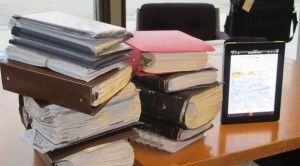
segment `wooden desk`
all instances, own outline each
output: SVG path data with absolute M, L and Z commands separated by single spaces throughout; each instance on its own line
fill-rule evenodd
M 300 105 L 298 104 L 300 100 L 300 62 L 286 60 L 285 65 L 282 99 L 281 119 L 277 122 L 249 124 L 233 125 L 222 126 L 219 122 L 219 117 L 214 121 L 215 127 L 207 132 L 205 139 L 197 142 L 191 146 L 177 153 L 173 154 L 168 153 L 154 149 L 138 144 L 133 144 L 137 160 L 144 165 L 156 166 L 161 165 L 209 165 L 213 166 L 218 165 L 231 165 L 276 154 L 295 149 L 300 148 Z M 32 148 L 21 140 L 18 134 L 24 131 L 24 129 L 19 118 L 17 94 L 2 90 L 2 86 L 0 82 L 0 137 L 0 165 L 11 166 L 39 166 L 43 165 L 40 159 L 34 153 Z
M 269 122 L 248 124 L 220 125 L 220 115 L 214 120 L 215 127 L 207 132 L 207 136 L 202 140 L 174 154 L 161 151 L 138 144 L 134 143 L 135 154 L 138 161 L 150 166 L 153 165 L 157 166 L 160 165 L 199 165 L 204 166 L 209 165 L 211 166 L 232 165 L 284 152 L 300 148 L 300 66 L 300 62 L 296 62 L 291 60 L 286 60 L 285 62 L 283 88 L 281 110 L 281 116 L 279 122 Z

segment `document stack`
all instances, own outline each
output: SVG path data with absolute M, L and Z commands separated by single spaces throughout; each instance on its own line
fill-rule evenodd
M 222 97 L 222 92 L 217 79 L 217 69 L 207 64 L 207 52 L 214 50 L 210 45 L 203 41 L 178 31 L 141 31 L 137 32 L 133 32 L 134 37 L 125 42 L 134 48 L 129 54 L 132 58 L 131 63 L 135 72 L 133 80 L 137 87 L 141 89 L 140 94 L 142 105 L 142 112 L 141 119 L 145 124 L 134 129 L 139 133 L 139 137 L 134 138 L 134 141 L 148 145 L 173 153 L 182 149 L 205 136 L 206 131 L 213 127 L 213 120 L 221 109 Z M 155 68 L 155 70 L 145 70 L 145 68 Z M 202 58 L 202 60 L 197 60 L 197 56 Z M 189 63 L 195 63 L 191 67 Z M 185 56 L 186 53 L 191 55 Z
M 133 165 L 134 159 L 133 149 L 127 139 L 137 134 L 130 129 L 138 123 L 141 112 L 141 106 L 139 93 L 135 85 L 131 82 L 132 72 L 132 67 L 124 62 L 130 57 L 126 53 L 132 49 L 123 42 L 133 36 L 124 28 L 100 22 L 88 20 L 60 12 L 48 11 L 42 11 L 28 12 L 14 15 L 10 21 L 13 38 L 8 42 L 12 43 L 6 49 L 8 61 L 1 63 L 1 70 L 3 89 L 20 94 L 20 113 L 22 121 L 27 130 L 21 134 L 22 139 L 31 145 L 47 164 L 54 165 Z

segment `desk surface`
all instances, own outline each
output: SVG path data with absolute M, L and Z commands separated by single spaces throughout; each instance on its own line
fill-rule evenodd
M 298 104 L 300 100 L 300 62 L 296 62 L 291 60 L 286 60 L 285 63 L 283 87 L 281 111 L 281 116 L 279 122 L 230 125 L 220 125 L 218 116 L 214 122 L 215 127 L 208 131 L 205 138 L 182 150 L 174 154 L 172 154 L 138 144 L 133 143 L 136 159 L 144 165 L 230 165 L 264 157 L 295 149 L 300 148 L 300 104 Z M 17 94 L 5 91 L 0 88 L 0 111 L 1 115 L 0 120 L 0 161 L 1 165 L 10 166 L 38 166 L 42 165 L 40 159 L 34 155 L 33 149 L 25 143 L 19 137 L 19 133 L 23 132 L 24 128 L 21 123 L 18 112 L 18 101 Z

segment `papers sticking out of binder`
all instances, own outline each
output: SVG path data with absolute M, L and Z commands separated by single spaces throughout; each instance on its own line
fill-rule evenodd
M 91 69 L 99 70 L 109 66 L 129 59 L 129 56 L 125 54 L 132 49 L 127 45 L 123 44 L 124 41 L 132 37 L 132 34 L 124 28 L 117 26 L 101 22 L 86 19 L 60 12 L 48 10 L 44 11 L 39 11 L 27 12 L 16 14 L 10 19 L 10 26 L 13 39 L 9 40 L 10 43 L 19 47 L 24 47 L 30 51 L 34 50 L 48 57 L 60 59 L 72 63 Z
M 138 88 L 141 89 L 140 94 L 142 105 L 143 115 L 170 123 L 186 129 L 194 129 L 199 127 L 215 118 L 220 110 L 222 103 L 222 91 L 221 86 L 217 83 L 210 84 L 205 87 L 194 89 L 187 90 L 171 93 L 165 93 L 152 89 L 145 85 L 135 82 Z
M 42 160 L 45 165 L 50 166 L 55 165 L 59 166 L 71 164 L 74 165 L 133 165 L 134 161 L 134 153 L 133 149 L 127 140 L 128 139 L 137 135 L 131 128 L 125 128 L 93 139 L 88 141 L 83 142 L 61 149 L 45 153 L 42 153 L 36 150 L 35 151 L 36 154 L 41 157 Z
M 154 133 L 138 129 L 135 128 L 135 131 L 137 131 L 139 135 L 139 137 L 136 137 L 132 138 L 133 141 L 155 148 L 166 151 L 172 153 L 174 153 L 182 149 L 187 147 L 198 140 L 202 139 L 205 137 L 205 133 L 200 133 L 189 139 L 187 139 L 183 141 L 175 141 L 162 136 Z
M 133 35 L 128 31 L 125 28 L 105 23 L 87 19 L 64 13 L 56 11 L 46 10 L 44 11 L 37 11 L 20 13 L 16 14 L 10 19 L 10 23 L 11 27 L 15 26 L 22 29 L 16 30 L 14 35 L 21 36 L 25 38 L 29 37 L 33 40 L 38 41 L 36 40 L 46 41 L 50 43 L 63 43 L 70 46 L 71 45 L 76 46 L 76 44 L 80 46 L 78 49 L 81 47 L 84 50 L 88 50 L 93 52 L 97 54 L 103 51 L 116 44 L 120 43 Z
M 130 34 L 125 28 L 102 22 L 95 21 L 64 13 L 57 11 L 53 11 L 45 9 L 47 10 L 33 11 L 29 11 L 17 13 L 14 14 L 13 18 L 15 18 L 16 23 L 23 27 L 25 27 L 31 24 L 30 26 L 35 29 L 45 29 L 62 34 L 69 36 L 74 36 L 78 38 L 84 38 L 84 37 L 89 39 L 93 38 L 97 39 L 98 38 L 105 38 L 113 36 L 120 37 L 125 36 Z
M 33 49 L 27 48 L 20 46 L 21 47 L 10 45 L 6 48 L 8 59 L 24 63 L 35 66 L 42 67 L 46 67 L 54 71 L 74 78 L 88 82 L 103 74 L 108 72 L 114 69 L 121 69 L 127 66 L 125 63 L 121 62 L 116 63 L 103 68 L 97 70 L 88 68 L 83 66 L 68 62 L 59 58 L 51 57 L 44 53 Z
M 37 150 L 43 153 L 68 146 L 79 141 L 79 142 L 109 131 L 138 122 L 141 112 L 139 96 L 138 92 L 134 85 L 130 83 L 117 95 L 108 102 L 102 110 L 93 116 L 88 115 L 63 107 L 56 105 L 37 101 L 29 97 L 24 97 L 24 108 L 30 118 L 32 128 L 27 130 L 21 135 L 23 139 Z
M 1 64 L 1 72 L 3 89 L 23 95 L 29 96 L 41 100 L 56 104 L 88 114 L 92 115 L 100 111 L 107 102 L 115 95 L 127 85 L 131 78 L 132 70 L 130 66 L 128 66 L 120 70 L 116 69 L 108 72 L 100 76 L 89 82 L 81 81 L 52 71 L 45 68 L 37 67 L 14 61 L 8 60 L 9 61 Z
M 167 93 L 179 91 L 189 89 L 195 89 L 204 86 L 208 84 L 211 84 L 217 81 L 217 69 L 215 68 L 208 68 L 197 71 L 181 72 L 180 72 L 158 75 L 153 75 L 138 77 L 140 76 L 135 76 L 134 79 L 135 80 L 139 81 L 144 84 L 157 90 Z
M 50 57 L 53 57 L 65 60 L 66 61 L 89 68 L 96 69 L 100 69 L 108 66 L 128 59 L 129 57 L 124 53 L 128 52 L 128 50 L 124 50 L 103 56 L 99 57 L 95 57 L 85 56 L 83 54 L 79 53 L 74 50 L 71 51 L 64 48 L 61 48 L 50 45 L 40 42 L 38 42 L 22 38 L 18 38 L 16 37 L 13 39 L 9 40 L 10 43 L 14 45 L 24 47 L 30 49 L 36 50 L 45 54 Z
M 134 70 L 138 76 L 146 75 L 161 74 L 183 71 L 191 71 L 203 69 L 207 63 L 208 56 L 207 52 L 214 51 L 213 47 L 205 42 L 199 39 L 193 37 L 182 32 L 175 30 L 164 30 L 160 31 L 140 31 L 132 32 L 133 37 L 124 42 L 134 49 L 128 53 L 131 58 L 130 62 Z

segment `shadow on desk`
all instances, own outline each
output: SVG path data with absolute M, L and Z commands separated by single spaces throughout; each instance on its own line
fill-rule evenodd
M 291 151 L 276 155 L 264 158 L 257 160 L 255 160 L 255 164 L 256 163 L 260 166 L 281 166 L 285 165 L 290 166 L 299 166 L 300 164 L 300 149 L 295 150 Z

